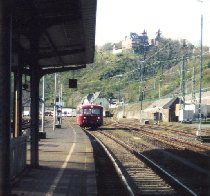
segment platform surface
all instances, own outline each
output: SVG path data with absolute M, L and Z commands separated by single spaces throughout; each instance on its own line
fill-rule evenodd
M 95 166 L 92 147 L 89 139 L 79 126 L 71 124 L 73 125 L 64 126 L 54 131 L 50 128 L 46 129 L 46 139 L 41 139 L 39 142 L 39 167 L 35 169 L 29 167 L 23 175 L 17 180 L 15 182 L 12 187 L 12 195 L 23 196 L 75 196 L 92 196 L 97 195 L 96 181 L 95 174 Z M 28 150 L 27 157 L 30 157 L 30 150 Z

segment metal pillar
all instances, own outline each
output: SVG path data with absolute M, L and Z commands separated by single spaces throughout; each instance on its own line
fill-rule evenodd
M 181 67 L 181 89 L 182 99 L 183 103 L 181 105 L 181 109 L 183 109 L 184 111 L 185 107 L 185 58 L 183 54 L 182 61 L 183 61 Z
M 60 110 L 59 123 L 61 126 L 62 122 L 62 110 L 63 104 L 62 106 L 63 101 L 62 94 L 62 84 L 60 84 L 59 95 L 59 102 Z M 73 109 L 73 105 L 72 103 L 72 107 Z
M 10 9 L 11 1 L 0 0 L 0 101 L 1 105 L 0 114 L 0 195 L 10 195 L 10 136 L 10 98 L 10 74 L 11 54 L 11 35 L 12 31 L 11 26 L 11 7 Z
M 192 102 L 195 103 L 196 101 L 195 93 L 195 89 L 196 79 L 195 81 L 196 74 L 196 70 L 195 65 L 194 63 L 193 70 L 192 83 Z
M 57 89 L 57 75 L 55 72 L 55 79 L 54 84 L 55 82 L 54 90 L 55 88 L 54 93 L 54 111 L 53 126 L 53 131 L 55 131 L 56 123 L 57 116 L 56 103 Z
M 159 100 L 161 97 L 161 87 L 162 77 L 160 75 L 159 82 Z
M 42 127 L 41 132 L 44 132 L 44 128 L 45 116 L 45 79 L 43 75 L 42 82 L 43 82 L 42 85 Z
M 42 80 L 42 121 L 41 130 L 39 132 L 39 138 L 42 139 L 46 139 L 46 134 L 45 129 L 44 125 L 45 127 L 45 78 L 43 75 Z
M 196 135 L 197 137 L 201 137 L 202 135 L 201 130 L 202 114 L 201 110 L 202 94 L 202 79 L 203 75 L 202 77 L 203 57 L 203 14 L 201 14 L 201 39 L 200 54 L 200 73 L 199 88 L 199 124 L 197 132 L 196 130 Z
M 22 102 L 22 75 L 20 71 L 18 69 L 18 71 L 14 73 L 14 101 L 13 118 L 13 137 L 17 137 L 21 135 L 22 135 Z
M 38 167 L 39 165 L 39 153 L 38 149 L 39 131 L 39 86 L 40 76 L 38 62 L 38 36 L 34 35 L 34 36 L 31 40 L 31 59 L 32 59 L 30 67 L 31 74 L 30 81 L 30 86 L 31 110 L 31 166 L 34 167 Z

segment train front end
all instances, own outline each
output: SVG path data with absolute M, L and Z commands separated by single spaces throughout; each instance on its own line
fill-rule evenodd
M 82 127 L 86 127 L 95 128 L 99 127 L 103 125 L 103 107 L 100 105 L 89 104 L 87 105 L 82 105 L 78 108 L 77 113 L 77 124 Z

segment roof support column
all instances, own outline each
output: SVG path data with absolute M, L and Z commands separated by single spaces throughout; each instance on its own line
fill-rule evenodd
M 19 68 L 18 69 L 14 74 L 14 101 L 13 118 L 13 127 L 14 125 L 13 132 L 13 137 L 17 137 L 22 135 L 22 74 Z
M 0 195 L 10 195 L 10 136 L 10 109 L 10 84 L 11 50 L 11 32 L 12 34 L 10 1 L 0 0 L 0 102 L 1 106 L 0 113 Z
M 38 41 L 39 36 L 35 34 L 34 34 L 31 40 L 31 53 L 30 74 L 31 72 L 30 81 L 30 88 L 31 108 L 31 155 L 31 166 L 34 167 L 38 167 L 39 165 L 39 151 L 38 147 L 39 135 L 38 136 L 39 130 L 39 89 L 40 75 L 38 61 L 38 46 L 39 42 Z

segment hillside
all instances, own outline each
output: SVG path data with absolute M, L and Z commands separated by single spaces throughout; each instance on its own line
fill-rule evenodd
M 108 98 L 114 97 L 124 99 L 126 103 L 137 103 L 143 97 L 145 101 L 153 100 L 160 97 L 173 96 L 196 93 L 199 89 L 200 67 L 200 48 L 196 47 L 189 43 L 168 39 L 163 39 L 159 45 L 152 48 L 148 51 L 144 51 L 144 53 L 134 53 L 131 51 L 124 51 L 118 54 L 113 54 L 111 50 L 104 48 L 96 48 L 95 59 L 95 63 L 89 65 L 84 69 L 72 72 L 59 73 L 57 78 L 62 86 L 64 102 L 69 106 L 75 107 L 82 97 L 89 93 L 100 91 L 102 95 Z M 210 54 L 207 52 L 208 48 L 204 47 L 203 58 L 203 68 L 202 73 L 203 77 L 202 82 L 202 88 L 208 88 L 210 81 Z M 46 91 L 47 103 L 49 104 L 53 102 L 54 92 L 54 75 L 48 75 L 46 78 Z M 77 90 L 68 88 L 68 80 L 73 78 L 78 79 L 78 86 Z

